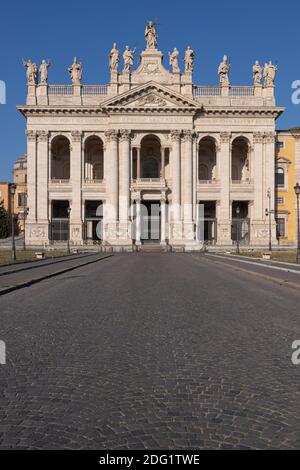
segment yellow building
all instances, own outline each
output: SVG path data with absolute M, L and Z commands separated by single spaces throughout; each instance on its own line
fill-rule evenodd
M 2 201 L 4 202 L 4 206 L 10 217 L 11 209 L 11 204 L 10 187 L 10 183 L 4 182 L 0 182 L 0 201 Z
M 289 130 L 283 130 L 277 131 L 275 162 L 275 214 L 277 225 L 277 237 L 279 246 L 294 246 L 296 243 L 296 225 L 297 221 L 296 214 L 296 200 L 294 186 L 298 180 L 300 184 L 300 176 L 299 172 L 300 168 L 300 128 L 294 128 Z
M 16 186 L 16 190 L 14 200 L 14 213 L 16 214 L 18 221 L 18 227 L 21 232 L 25 231 L 24 230 L 24 217 L 26 217 L 27 203 L 27 157 L 28 156 L 24 155 L 19 158 L 16 161 L 13 168 L 13 181 Z

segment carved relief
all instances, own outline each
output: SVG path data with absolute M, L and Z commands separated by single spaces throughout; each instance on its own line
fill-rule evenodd
M 275 143 L 276 134 L 273 132 L 268 132 L 266 133 L 265 134 L 265 142 L 268 143 Z
M 166 106 L 167 104 L 167 102 L 163 99 L 153 93 L 150 94 L 142 98 L 138 101 L 138 105 L 141 106 Z
M 183 140 L 186 142 L 191 142 L 193 138 L 193 134 L 191 130 L 184 130 L 183 133 Z

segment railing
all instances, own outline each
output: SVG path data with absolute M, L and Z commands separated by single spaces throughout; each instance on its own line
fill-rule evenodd
M 214 97 L 222 96 L 222 87 L 216 86 L 217 87 L 211 86 L 193 86 L 193 93 L 195 98 L 200 96 L 204 97 L 206 96 L 210 97 Z M 229 87 L 229 96 L 236 97 L 249 97 L 255 95 L 255 87 L 251 86 L 236 86 L 232 87 Z
M 215 184 L 219 183 L 219 180 L 213 179 L 209 180 L 198 180 L 199 184 Z
M 221 87 L 201 86 L 194 86 L 193 88 L 193 92 L 195 97 L 200 96 L 221 96 Z
M 82 85 L 81 88 L 81 95 L 86 96 L 92 96 L 107 95 L 108 93 L 109 86 L 107 85 Z M 53 95 L 72 96 L 74 93 L 74 89 L 73 85 L 49 85 L 48 88 L 48 93 L 49 95 Z
M 238 87 L 230 87 L 229 90 L 229 96 L 254 96 L 254 92 L 255 88 L 252 86 L 242 86 Z
M 83 85 L 81 89 L 82 95 L 93 95 L 91 96 L 98 95 L 107 95 L 108 93 L 108 85 Z
M 48 88 L 48 94 L 53 95 L 73 95 L 73 86 L 71 85 L 49 85 Z
M 231 180 L 231 183 L 234 185 L 249 184 L 251 183 L 251 180 L 249 179 L 243 179 L 239 180 Z
M 69 184 L 70 182 L 70 180 L 68 179 L 59 179 L 53 178 L 50 180 L 51 184 Z
M 85 184 L 100 184 L 104 182 L 104 179 L 91 179 L 85 178 L 84 181 Z

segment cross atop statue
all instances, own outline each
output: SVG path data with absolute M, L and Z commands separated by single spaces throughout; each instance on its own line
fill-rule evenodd
M 145 35 L 147 47 L 147 49 L 157 49 L 157 33 L 154 22 L 152 21 L 148 21 L 146 27 L 145 31 Z

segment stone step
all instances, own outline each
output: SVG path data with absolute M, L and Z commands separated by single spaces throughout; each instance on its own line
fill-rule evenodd
M 160 253 L 166 251 L 166 247 L 164 247 L 159 244 L 152 244 L 148 243 L 150 244 L 145 244 L 141 245 L 140 251 L 142 252 L 146 252 L 153 253 L 153 252 Z

